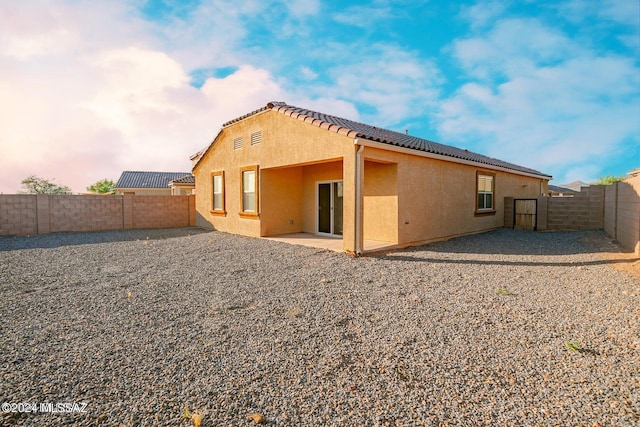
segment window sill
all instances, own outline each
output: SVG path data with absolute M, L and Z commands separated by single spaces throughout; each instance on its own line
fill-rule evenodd
M 226 218 L 227 213 L 226 211 L 216 210 L 210 210 L 210 214 L 214 216 L 225 216 Z
M 479 217 L 488 216 L 492 216 L 496 214 L 496 210 L 476 210 L 474 216 Z
M 241 218 L 254 219 L 259 219 L 259 213 L 253 212 L 240 212 L 239 215 Z

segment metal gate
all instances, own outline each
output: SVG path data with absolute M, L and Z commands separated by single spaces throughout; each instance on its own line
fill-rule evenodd
M 526 230 L 536 230 L 537 221 L 537 199 L 515 199 L 514 226 L 515 229 Z

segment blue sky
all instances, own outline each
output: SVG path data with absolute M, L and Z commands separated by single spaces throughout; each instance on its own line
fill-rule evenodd
M 0 0 L 0 192 L 13 193 L 20 189 L 20 180 L 32 173 L 72 187 L 78 193 L 101 178 L 117 179 L 122 170 L 190 171 L 189 156 L 207 145 L 226 121 L 277 100 L 422 137 L 516 163 L 553 175 L 555 185 L 575 180 L 594 181 L 604 175 L 621 175 L 640 166 L 640 6 L 636 0 L 508 1 L 375 1 L 363 2 L 307 0 L 274 1 L 84 0 Z

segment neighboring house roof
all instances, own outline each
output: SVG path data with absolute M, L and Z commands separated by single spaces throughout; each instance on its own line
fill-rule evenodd
M 562 186 L 548 185 L 548 190 L 552 192 L 559 193 L 574 193 L 579 192 L 567 187 L 566 186 Z
M 269 110 L 275 111 L 319 127 L 350 137 L 363 139 L 404 148 L 438 155 L 512 170 L 551 178 L 551 176 L 532 169 L 465 150 L 397 132 L 365 124 L 323 113 L 313 111 L 289 105 L 283 102 L 270 102 L 266 106 L 240 117 L 224 123 L 223 128 L 238 122 L 256 114 Z M 200 156 L 196 163 L 203 158 L 208 149 L 198 153 L 192 157 Z
M 584 182 L 577 180 L 579 181 L 574 181 L 570 183 L 566 184 L 560 184 L 557 186 L 566 189 L 564 190 L 569 190 L 575 192 L 580 192 L 582 187 L 588 187 L 591 185 L 589 184 Z
M 124 171 L 116 184 L 116 188 L 169 188 L 169 182 L 189 176 L 193 179 L 193 177 L 190 172 L 160 172 L 138 171 Z
M 195 184 L 195 178 L 194 176 L 190 174 L 177 179 L 172 180 L 171 183 L 174 184 L 184 184 L 186 185 L 191 184 Z

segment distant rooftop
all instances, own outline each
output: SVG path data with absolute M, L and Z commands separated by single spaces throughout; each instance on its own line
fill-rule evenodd
M 175 184 L 195 184 L 195 177 L 191 174 L 177 179 L 172 180 L 171 182 Z
M 162 172 L 140 171 L 123 171 L 116 184 L 116 188 L 168 188 L 170 182 L 189 177 L 193 180 L 193 175 L 189 172 Z

